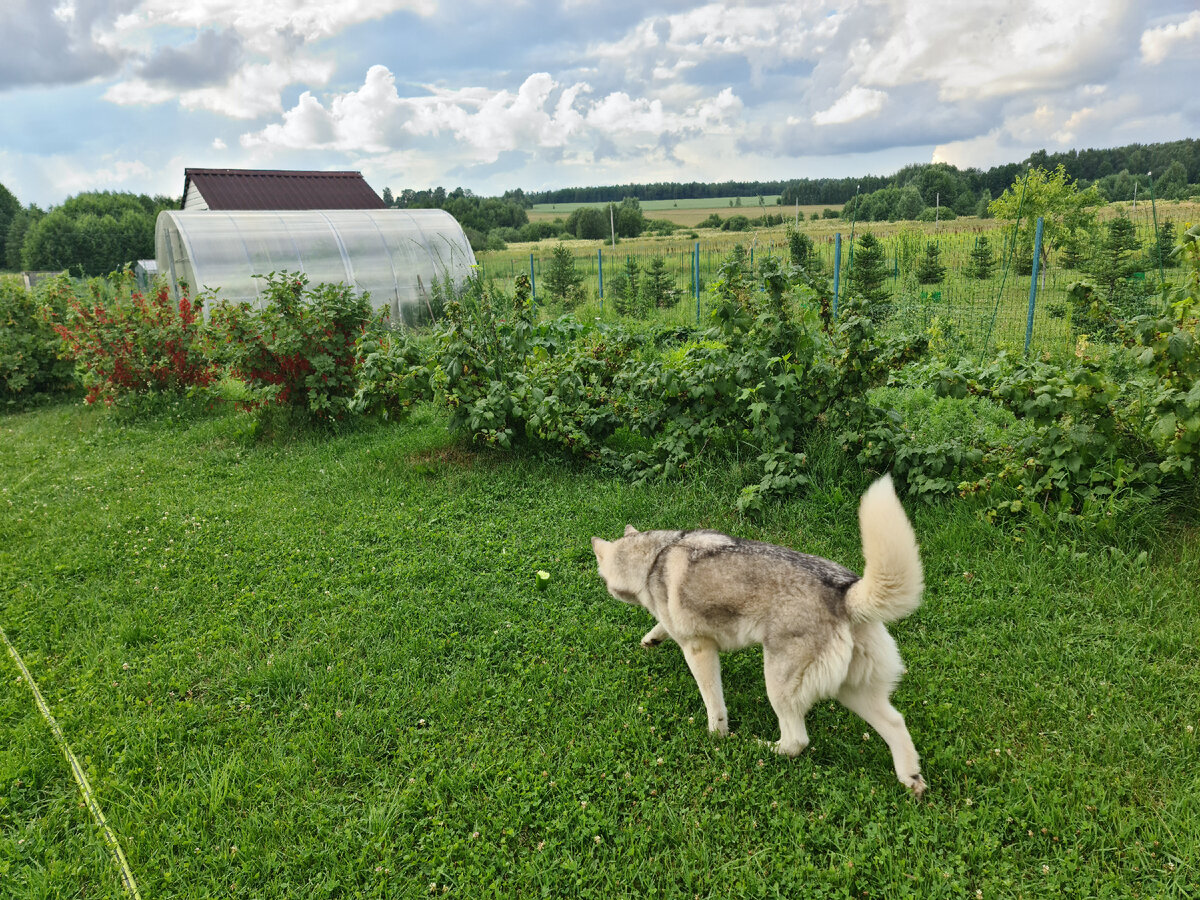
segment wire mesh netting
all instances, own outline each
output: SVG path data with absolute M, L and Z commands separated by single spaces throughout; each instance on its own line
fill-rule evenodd
M 853 288 L 856 249 L 862 249 L 864 234 L 873 234 L 881 248 L 881 289 L 885 294 L 886 329 L 932 332 L 969 350 L 1024 349 L 1052 353 L 1071 352 L 1080 336 L 1096 330 L 1083 308 L 1097 296 L 1107 299 L 1123 317 L 1158 310 L 1161 283 L 1179 277 L 1169 256 L 1170 247 L 1196 211 L 1192 206 L 1143 202 L 1113 204 L 1102 210 L 1091 244 L 1082 253 L 1046 243 L 1039 255 L 1035 290 L 1031 307 L 1032 240 L 1009 222 L 962 219 L 944 228 L 913 223 L 857 223 L 852 240 L 848 222 L 841 223 L 845 233 L 810 234 L 818 266 L 834 285 L 835 257 L 841 257 L 836 281 L 841 304 Z M 581 281 L 581 300 L 569 307 L 579 317 L 617 318 L 633 304 L 621 304 L 629 271 L 645 286 L 646 274 L 656 265 L 664 272 L 670 290 L 662 305 L 641 303 L 638 317 L 666 324 L 706 325 L 713 300 L 708 290 L 735 244 L 741 244 L 753 269 L 768 255 L 790 262 L 786 231 L 779 229 L 761 235 L 722 235 L 687 241 L 630 243 L 630 247 L 591 244 L 587 251 L 566 243 Z M 506 280 L 523 273 L 532 277 L 538 302 L 553 312 L 567 307 L 550 296 L 547 280 L 553 265 L 554 245 L 542 244 L 531 250 L 481 252 L 478 267 L 484 277 Z M 1119 273 L 1104 255 L 1104 245 L 1116 219 L 1126 219 L 1132 227 Z M 1083 283 L 1096 288 L 1091 296 L 1077 286 Z

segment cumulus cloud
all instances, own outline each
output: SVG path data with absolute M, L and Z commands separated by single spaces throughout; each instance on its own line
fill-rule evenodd
M 813 114 L 810 120 L 817 125 L 832 125 L 848 123 L 862 118 L 875 116 L 882 110 L 888 97 L 887 92 L 855 86 L 840 97 L 833 105 L 826 109 Z
M 591 91 L 588 83 L 560 84 L 547 73 L 531 73 L 515 92 L 474 87 L 455 90 L 433 89 L 419 97 L 400 97 L 393 73 L 381 64 L 371 67 L 361 88 L 320 101 L 312 92 L 304 92 L 295 106 L 283 114 L 281 121 L 241 137 L 244 148 L 333 149 L 350 152 L 380 153 L 424 140 L 433 141 L 450 135 L 477 163 L 492 164 L 503 154 L 515 151 L 562 149 L 577 141 L 576 151 L 588 151 L 600 140 L 642 147 L 659 143 L 663 136 L 726 132 L 743 105 L 730 88 L 675 110 L 668 108 L 660 98 L 633 97 L 618 91 L 592 101 L 584 99 Z
M 192 0 L 184 4 L 176 0 L 142 0 L 125 4 L 130 11 L 116 23 L 118 31 L 129 34 L 160 26 L 198 30 L 211 27 L 218 23 L 239 34 L 253 47 L 259 39 L 269 40 L 270 36 L 281 31 L 291 31 L 307 42 L 332 36 L 351 26 L 380 19 L 396 12 L 407 11 L 423 16 L 431 15 L 438 8 L 435 0 L 302 0 Z
M 0 33 L 3 37 L 3 50 L 0 54 L 0 91 L 24 86 L 70 84 L 112 74 L 117 71 L 126 53 L 97 39 L 94 32 L 103 30 L 125 9 L 132 7 L 136 1 L 106 2 L 99 0 L 68 0 L 56 3 L 45 0 L 6 0 L 0 7 Z
M 1200 10 L 1192 13 L 1182 21 L 1149 29 L 1142 33 L 1140 44 L 1141 57 L 1144 62 L 1154 65 L 1159 64 L 1178 50 L 1186 48 L 1186 52 L 1191 52 L 1193 61 L 1200 50 L 1196 45 L 1200 43 Z
M 861 84 L 882 88 L 922 82 L 936 86 L 939 99 L 952 103 L 1076 84 L 1082 73 L 1113 69 L 1122 56 L 1119 49 L 1135 11 L 1129 0 L 1097 0 L 1085 5 L 1049 0 L 993 0 L 967 4 L 951 0 L 925 0 L 919 3 L 888 0 L 890 30 L 879 39 L 866 41 L 857 55 L 855 66 Z
M 242 67 L 217 84 L 182 91 L 171 85 L 139 78 L 118 82 L 104 93 L 103 98 L 112 103 L 125 106 L 178 102 L 184 109 L 205 110 L 236 119 L 253 119 L 283 112 L 282 93 L 288 85 L 299 83 L 318 85 L 326 83 L 332 74 L 333 64 L 325 61 L 301 56 L 276 62 L 256 63 Z
M 108 87 L 103 98 L 117 105 L 145 105 L 176 102 L 184 109 L 200 109 L 239 119 L 251 119 L 283 112 L 283 91 L 295 84 L 311 89 L 326 84 L 336 66 L 336 56 L 319 46 L 348 28 L 402 12 L 426 17 L 436 10 L 436 0 L 255 0 L 190 0 L 115 0 L 121 14 L 110 15 L 95 40 L 128 62 L 123 75 Z M 171 40 L 179 33 L 191 35 L 181 43 Z
M 179 88 L 189 88 L 225 80 L 238 67 L 244 55 L 244 40 L 234 29 L 207 29 L 202 31 L 194 41 L 180 46 L 164 46 L 155 51 L 140 69 L 139 74 L 142 79 Z

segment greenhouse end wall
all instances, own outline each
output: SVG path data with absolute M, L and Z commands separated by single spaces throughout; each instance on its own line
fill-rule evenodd
M 263 305 L 268 273 L 285 271 L 305 274 L 311 283 L 346 283 L 359 293 L 368 293 L 375 308 L 388 311 L 391 322 L 409 322 L 432 315 L 435 287 L 449 280 L 459 286 L 473 271 L 475 258 L 460 224 L 444 210 L 376 210 L 236 211 L 175 210 L 161 212 L 156 222 L 155 251 L 159 274 L 166 278 L 176 298 L 183 284 L 191 292 L 214 290 L 218 301 Z

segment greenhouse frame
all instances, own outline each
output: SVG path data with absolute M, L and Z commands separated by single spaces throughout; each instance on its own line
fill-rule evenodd
M 447 212 L 437 209 L 326 209 L 318 210 L 170 210 L 160 213 L 155 228 L 155 252 L 159 275 L 165 277 L 176 300 L 183 285 L 189 292 L 215 290 L 215 302 L 246 302 L 261 307 L 268 274 L 275 272 L 303 273 L 311 283 L 344 283 L 360 294 L 367 292 L 375 309 L 386 310 L 392 323 L 411 322 L 434 314 L 433 295 L 438 286 L 449 281 L 458 286 L 473 272 L 476 260 L 461 225 Z

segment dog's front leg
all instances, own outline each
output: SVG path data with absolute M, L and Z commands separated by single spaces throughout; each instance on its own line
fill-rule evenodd
M 698 686 L 707 711 L 709 731 L 725 735 L 729 732 L 727 712 L 723 696 L 718 649 L 714 641 L 701 638 L 695 638 L 680 642 L 681 649 Z
M 670 637 L 670 636 L 663 624 L 660 622 L 640 640 L 641 646 L 648 649 L 658 645 Z

